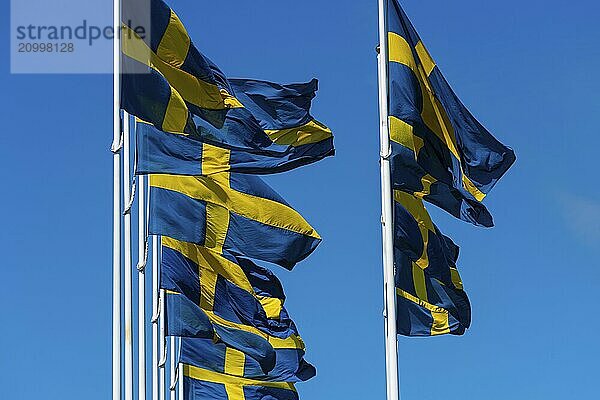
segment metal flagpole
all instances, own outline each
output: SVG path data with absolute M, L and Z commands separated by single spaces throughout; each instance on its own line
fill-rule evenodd
M 158 321 L 159 317 L 158 298 L 159 289 L 158 288 L 158 263 L 159 241 L 158 236 L 154 235 L 152 238 L 152 292 L 153 300 L 152 335 L 152 400 L 159 400 L 159 394 L 158 365 L 159 359 L 159 332 Z
M 159 302 L 160 306 L 159 331 L 159 339 L 160 359 L 158 364 L 161 369 L 160 371 L 159 382 L 160 382 L 159 387 L 160 391 L 159 396 L 160 400 L 166 400 L 166 363 L 167 353 L 165 331 L 166 303 L 165 292 L 162 288 L 159 292 L 160 293 Z M 160 257 L 159 259 L 159 265 L 160 263 Z
M 121 204 L 120 200 L 121 192 L 120 169 L 121 157 L 120 153 L 121 143 L 120 88 L 120 68 L 121 60 L 120 39 L 117 33 L 119 31 L 121 16 L 120 0 L 114 0 L 113 9 L 114 16 L 113 25 L 114 32 L 113 47 L 113 121 L 113 142 L 112 146 L 113 158 L 113 301 L 113 318 L 112 377 L 113 400 L 120 400 L 121 392 Z
M 145 273 L 147 261 L 148 244 L 146 230 L 146 181 L 145 176 L 141 175 L 137 177 L 138 181 L 138 267 L 137 265 L 138 272 L 138 400 L 146 400 L 146 352 L 145 327 L 146 319 L 145 304 L 146 300 L 145 293 Z
M 170 375 L 170 400 L 176 400 L 176 396 L 177 392 L 176 390 L 177 382 L 176 355 L 176 336 L 170 336 L 169 352 L 170 354 L 170 364 L 169 368 L 170 372 L 169 377 Z
M 387 400 L 400 400 L 398 368 L 398 351 L 396 317 L 396 297 L 393 250 L 393 196 L 391 184 L 390 149 L 388 118 L 388 107 L 387 44 L 386 11 L 387 0 L 379 0 L 379 34 L 380 42 L 378 60 L 378 68 L 380 119 L 380 152 L 382 211 L 382 232 L 383 254 L 384 289 L 385 309 L 384 313 L 385 331 Z
M 124 112 L 123 156 L 123 189 L 126 208 L 124 212 L 124 297 L 125 340 L 124 363 L 124 373 L 125 378 L 124 387 L 125 400 L 133 400 L 133 369 L 132 304 L 132 251 L 131 246 L 132 242 L 131 233 L 131 196 L 130 159 L 130 118 L 129 114 Z
M 184 387 L 183 364 L 179 362 L 178 367 L 179 374 L 178 379 L 178 394 L 179 400 L 184 400 Z M 180 353 L 181 351 L 181 344 L 182 338 L 179 339 L 180 343 Z

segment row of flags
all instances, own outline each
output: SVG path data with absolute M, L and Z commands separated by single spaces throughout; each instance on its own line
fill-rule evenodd
M 332 131 L 311 115 L 311 105 L 319 86 L 316 80 L 298 84 L 282 84 L 252 79 L 230 79 L 194 45 L 178 15 L 161 0 L 124 0 L 123 9 L 121 107 L 136 118 L 136 175 L 149 175 L 150 196 L 148 234 L 161 237 L 160 288 L 163 294 L 167 335 L 180 338 L 178 378 L 183 381 L 183 400 L 297 400 L 296 383 L 314 378 L 317 369 L 305 359 L 306 347 L 285 306 L 286 299 L 281 282 L 266 265 L 271 264 L 291 270 L 315 250 L 322 239 L 313 227 L 258 175 L 282 173 L 335 155 Z M 433 205 L 466 222 L 483 227 L 493 227 L 493 218 L 482 201 L 516 160 L 515 154 L 482 126 L 455 95 L 397 0 L 387 0 L 385 6 L 387 43 L 386 57 L 391 178 L 393 213 L 393 252 L 395 276 L 397 334 L 408 336 L 462 335 L 471 324 L 471 307 L 457 267 L 459 247 L 434 224 L 425 204 Z M 149 35 L 140 35 L 136 28 L 150 20 Z
M 136 118 L 136 175 L 149 175 L 150 196 L 148 233 L 161 237 L 160 289 L 164 292 L 166 335 L 180 338 L 179 364 L 182 369 L 177 374 L 183 381 L 183 400 L 291 400 L 299 398 L 294 384 L 312 379 L 316 374 L 316 368 L 305 360 L 305 345 L 285 306 L 285 295 L 281 282 L 265 265 L 272 264 L 291 270 L 314 251 L 322 239 L 307 221 L 258 175 L 280 173 L 311 164 L 334 154 L 332 131 L 310 114 L 311 104 L 318 89 L 318 81 L 286 85 L 251 79 L 230 79 L 194 45 L 179 17 L 163 0 L 123 0 L 121 107 Z M 151 21 L 149 35 L 139 35 L 135 28 Z
M 459 248 L 452 240 L 443 234 L 433 222 L 424 204 L 431 204 L 462 220 L 477 226 L 493 227 L 493 217 L 482 202 L 488 193 L 516 160 L 514 152 L 491 135 L 475 118 L 460 101 L 444 77 L 397 0 L 387 0 L 386 19 L 388 47 L 387 55 L 388 83 L 389 137 L 391 145 L 391 183 L 393 190 L 394 218 L 394 256 L 397 300 L 397 333 L 406 336 L 432 336 L 446 334 L 462 335 L 471 324 L 471 307 L 457 268 Z

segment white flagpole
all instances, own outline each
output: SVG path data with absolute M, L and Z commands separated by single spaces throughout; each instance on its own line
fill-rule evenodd
M 184 400 L 184 383 L 183 368 L 183 364 L 179 362 L 178 367 L 179 374 L 178 377 L 178 394 L 179 400 Z M 181 350 L 181 344 L 182 338 L 180 338 L 180 352 Z
M 169 365 L 170 372 L 169 377 L 170 375 L 170 400 L 176 400 L 176 396 L 177 392 L 176 390 L 177 382 L 176 357 L 176 336 L 170 336 L 169 344 L 170 362 L 170 367 Z
M 124 363 L 125 380 L 124 387 L 125 400 L 133 400 L 133 334 L 132 330 L 133 326 L 132 315 L 132 251 L 131 247 L 132 243 L 131 230 L 131 189 L 130 166 L 130 117 L 128 113 L 124 113 L 123 168 L 123 185 L 124 199 L 126 206 L 124 213 L 124 297 L 125 340 Z
M 146 317 L 145 304 L 146 300 L 145 293 L 145 275 L 147 260 L 148 245 L 147 241 L 146 228 L 146 180 L 144 175 L 137 176 L 139 189 L 138 190 L 138 268 L 138 400 L 146 400 L 146 350 L 145 329 Z
M 153 306 L 152 329 L 152 400 L 159 400 L 159 394 L 158 366 L 159 358 L 159 330 L 158 321 L 159 317 L 158 298 L 159 289 L 158 286 L 158 271 L 159 265 L 158 261 L 159 243 L 159 238 L 155 234 L 152 238 L 152 286 Z
M 113 156 L 113 301 L 113 334 L 112 357 L 112 400 L 120 400 L 121 394 L 121 203 L 120 199 L 121 193 L 120 169 L 121 157 L 120 153 L 121 141 L 120 92 L 120 71 L 121 67 L 120 46 L 119 31 L 121 16 L 120 0 L 114 0 L 113 7 L 114 18 L 113 23 L 114 34 L 113 45 L 113 140 L 112 148 Z
M 166 366 L 167 350 L 165 333 L 166 299 L 164 290 L 160 289 L 159 293 L 160 293 L 159 301 L 160 305 L 159 332 L 159 339 L 160 359 L 158 364 L 161 369 L 159 379 L 160 383 L 159 385 L 160 391 L 159 396 L 160 400 L 166 400 L 167 387 L 166 386 Z M 159 259 L 159 265 L 160 263 L 160 257 Z
M 379 34 L 380 42 L 378 60 L 379 96 L 380 116 L 380 152 L 382 211 L 382 232 L 383 254 L 384 289 L 385 309 L 384 313 L 385 329 L 386 359 L 387 400 L 400 400 L 398 368 L 398 351 L 396 317 L 396 297 L 393 250 L 393 196 L 391 184 L 391 170 L 389 157 L 391 152 L 389 139 L 388 108 L 387 43 L 386 10 L 387 0 L 379 0 Z

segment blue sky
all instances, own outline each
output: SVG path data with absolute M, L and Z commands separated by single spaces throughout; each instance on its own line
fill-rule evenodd
M 473 305 L 474 323 L 464 338 L 399 339 L 402 399 L 437 400 L 482 399 L 493 400 L 592 398 L 597 381 L 598 333 L 597 298 L 600 288 L 600 191 L 594 173 L 597 169 L 600 49 L 599 4 L 594 1 L 521 1 L 483 2 L 474 0 L 425 2 L 408 0 L 402 3 L 447 79 L 468 107 L 498 138 L 515 149 L 519 161 L 486 200 L 498 226 L 490 230 L 476 228 L 433 211 L 438 227 L 461 245 L 460 269 Z M 254 77 L 287 82 L 321 79 L 313 114 L 335 130 L 337 157 L 269 180 L 325 237 L 322 246 L 293 272 L 277 271 L 287 288 L 288 306 L 308 346 L 308 358 L 318 367 L 318 377 L 300 386 L 301 399 L 384 399 L 384 375 L 379 207 L 377 79 L 376 75 L 377 1 L 316 1 L 191 2 L 173 0 L 169 3 L 181 16 L 196 44 L 231 76 Z M 0 203 L 3 289 L 0 293 L 1 344 L 0 393 L 6 399 L 106 399 L 110 397 L 111 357 L 111 239 L 111 75 L 10 75 L 9 57 L 9 1 L 3 0 L 0 49 L 1 106 L 5 133 L 0 136 L 0 177 L 3 187 Z

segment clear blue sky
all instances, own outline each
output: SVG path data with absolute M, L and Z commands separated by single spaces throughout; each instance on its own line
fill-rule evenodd
M 406 1 L 402 3 L 443 72 L 471 111 L 501 140 L 515 149 L 519 160 L 486 201 L 498 225 L 492 230 L 479 229 L 434 212 L 439 227 L 462 247 L 460 268 L 473 304 L 474 324 L 463 338 L 399 339 L 402 399 L 557 400 L 594 397 L 600 353 L 597 298 L 600 288 L 600 189 L 597 183 L 599 135 L 600 7 L 596 1 Z M 199 47 L 231 76 L 255 77 L 284 82 L 320 79 L 321 85 L 313 113 L 335 130 L 337 157 L 269 180 L 320 231 L 325 243 L 293 272 L 277 271 L 288 289 L 288 307 L 308 345 L 308 357 L 318 368 L 318 378 L 299 386 L 302 399 L 384 399 L 384 375 L 379 212 L 378 123 L 375 46 L 377 42 L 376 1 L 171 1 Z M 111 80 L 111 75 L 9 75 L 9 2 L 3 0 L 0 49 L 1 108 L 4 134 L 0 135 L 1 226 L 0 241 L 3 288 L 0 292 L 0 392 L 5 399 L 106 399 L 110 397 L 111 311 Z

